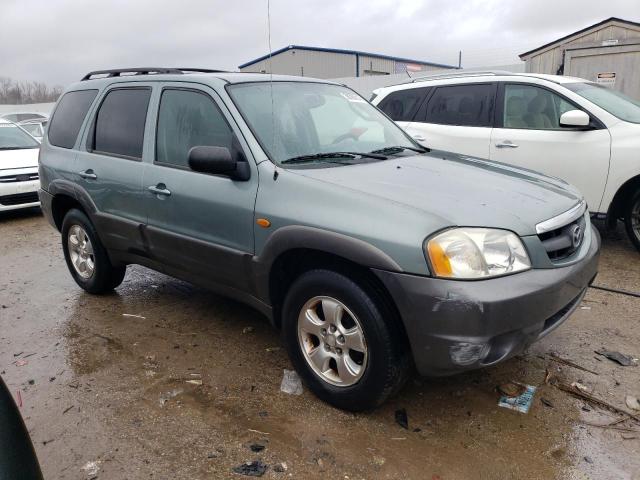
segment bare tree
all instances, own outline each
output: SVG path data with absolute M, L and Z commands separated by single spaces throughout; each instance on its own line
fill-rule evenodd
M 0 104 L 22 104 L 55 102 L 62 93 L 62 87 L 58 86 L 48 87 L 45 83 L 36 81 L 30 81 L 17 82 L 7 77 L 0 77 Z

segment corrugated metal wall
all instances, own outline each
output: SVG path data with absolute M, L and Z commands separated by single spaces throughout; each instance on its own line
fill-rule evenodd
M 291 75 L 295 75 L 328 79 L 337 78 L 399 73 L 404 71 L 405 65 L 394 60 L 372 56 L 297 49 L 291 49 L 278 54 L 272 57 L 273 73 Z M 265 59 L 241 69 L 242 72 L 259 72 L 270 73 L 269 60 Z M 419 64 L 410 64 L 422 67 L 422 71 L 439 70 L 443 67 L 438 67 Z
M 355 76 L 356 68 L 356 57 L 353 55 L 329 52 L 292 49 L 281 53 L 272 57 L 273 73 L 289 75 L 295 75 L 319 78 L 331 78 L 347 76 Z M 262 61 L 241 69 L 242 72 L 261 72 L 270 73 L 269 60 L 267 59 Z
M 579 46 L 602 45 L 602 42 L 611 39 L 616 39 L 620 41 L 624 41 L 636 38 L 640 39 L 640 30 L 629 25 L 623 24 L 613 21 L 596 29 L 588 31 L 565 42 L 559 44 L 551 45 L 547 48 L 533 53 L 530 57 L 525 59 L 526 65 L 526 72 L 535 73 L 556 74 L 563 61 L 563 53 L 565 49 L 578 47 Z

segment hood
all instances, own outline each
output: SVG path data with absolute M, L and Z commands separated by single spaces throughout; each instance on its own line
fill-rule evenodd
M 385 161 L 330 168 L 299 169 L 296 173 L 418 209 L 430 215 L 439 217 L 443 226 L 472 226 L 509 229 L 521 235 L 534 235 L 536 224 L 569 210 L 582 199 L 582 195 L 566 182 L 531 171 L 485 160 L 444 152 L 433 151 L 425 155 L 398 157 Z
M 39 148 L 28 148 L 30 149 L 6 150 L 0 150 L 0 170 L 14 169 L 34 167 L 38 167 L 38 162 Z

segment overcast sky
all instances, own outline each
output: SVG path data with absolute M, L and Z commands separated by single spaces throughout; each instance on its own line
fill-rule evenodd
M 185 66 L 234 70 L 241 64 L 268 52 L 267 0 L 0 0 L 0 75 L 20 80 L 39 80 L 51 84 L 65 85 L 78 79 L 89 70 L 136 66 Z M 463 51 L 463 66 L 472 67 L 517 63 L 518 54 L 612 16 L 640 22 L 640 0 L 333 0 L 271 0 L 271 41 L 273 50 L 292 44 L 360 50 L 441 63 L 457 64 L 458 49 Z

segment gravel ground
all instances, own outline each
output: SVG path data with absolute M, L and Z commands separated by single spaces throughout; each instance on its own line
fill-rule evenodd
M 640 298 L 591 289 L 581 306 L 563 326 L 519 356 L 496 367 L 443 379 L 413 378 L 397 396 L 374 412 L 355 415 L 339 411 L 317 400 L 307 389 L 300 397 L 279 392 L 283 369 L 291 369 L 278 335 L 261 315 L 245 306 L 139 266 L 129 267 L 125 283 L 109 296 L 92 296 L 80 291 L 67 272 L 58 235 L 37 211 L 0 215 L 0 373 L 13 393 L 21 391 L 22 410 L 46 479 L 185 479 L 240 478 L 231 469 L 244 462 L 260 460 L 269 466 L 263 478 L 408 479 L 640 479 L 640 422 L 628 420 L 608 428 L 597 427 L 620 418 L 615 413 L 585 402 L 545 382 L 547 371 L 564 383 L 581 382 L 594 395 L 623 410 L 626 395 L 640 396 L 640 367 L 623 367 L 593 352 L 603 347 L 639 357 L 640 353 Z M 640 254 L 635 251 L 620 230 L 605 234 L 598 285 L 640 292 Z M 497 385 L 513 380 L 538 387 L 529 414 L 498 408 Z M 395 410 L 406 409 L 410 429 L 403 429 L 394 421 Z M 563 365 L 552 359 L 552 352 L 595 373 Z M 255 442 L 266 447 L 258 453 L 249 448 Z M 286 462 L 284 473 L 273 467 Z

